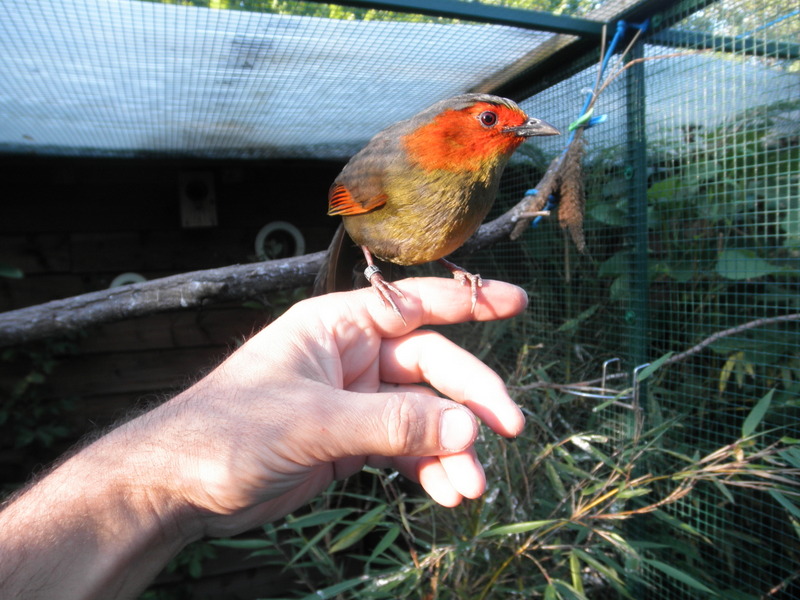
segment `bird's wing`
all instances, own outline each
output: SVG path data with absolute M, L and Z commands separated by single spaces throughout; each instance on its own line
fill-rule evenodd
M 400 147 L 400 139 L 408 126 L 406 122 L 401 122 L 386 129 L 375 136 L 363 149 L 353 156 L 333 183 L 329 192 L 329 215 L 356 215 L 370 212 L 386 204 L 388 199 L 385 182 L 387 174 L 395 170 L 405 160 L 404 153 Z
M 380 193 L 367 197 L 362 200 L 357 200 L 346 186 L 341 183 L 334 183 L 331 187 L 329 193 L 329 207 L 328 216 L 345 215 L 354 215 L 366 213 L 378 208 L 386 203 L 387 198 L 386 194 Z

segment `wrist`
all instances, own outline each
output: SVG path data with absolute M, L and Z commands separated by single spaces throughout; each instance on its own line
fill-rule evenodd
M 0 579 L 3 598 L 135 598 L 180 549 L 200 535 L 189 527 L 188 508 L 170 493 L 171 482 L 162 452 L 137 433 L 136 421 L 123 426 L 78 452 L 25 492 L 0 514 L 0 528 L 3 532 L 0 554 Z

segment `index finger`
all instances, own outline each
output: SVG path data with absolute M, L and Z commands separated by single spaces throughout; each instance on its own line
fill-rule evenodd
M 403 319 L 382 303 L 381 298 L 372 290 L 367 288 L 354 292 L 381 337 L 393 337 L 407 333 L 423 325 L 453 324 L 469 321 L 484 321 L 508 318 L 521 313 L 527 305 L 527 294 L 523 289 L 515 285 L 499 281 L 485 280 L 478 293 L 478 300 L 473 313 L 470 288 L 452 279 L 428 277 L 403 279 L 392 283 L 403 292 L 404 297 L 396 300 Z

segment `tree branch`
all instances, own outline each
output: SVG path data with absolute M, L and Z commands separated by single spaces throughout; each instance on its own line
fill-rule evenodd
M 12 311 L 0 313 L 0 347 L 8 346 L 66 334 L 87 327 L 165 311 L 198 307 L 211 303 L 257 299 L 272 291 L 295 288 L 311 283 L 324 257 L 324 251 L 298 257 L 184 273 L 150 281 L 93 292 Z

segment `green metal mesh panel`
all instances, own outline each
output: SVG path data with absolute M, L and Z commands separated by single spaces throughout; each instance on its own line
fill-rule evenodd
M 485 275 L 514 281 L 527 288 L 532 301 L 524 318 L 513 326 L 519 339 L 496 327 L 489 353 L 514 386 L 539 385 L 519 394 L 532 416 L 557 403 L 564 431 L 588 430 L 610 436 L 610 450 L 629 444 L 634 427 L 629 394 L 610 404 L 605 399 L 557 394 L 546 383 L 580 382 L 601 376 L 603 361 L 620 357 L 627 371 L 670 354 L 679 358 L 661 367 L 638 391 L 644 431 L 659 426 L 669 430 L 658 443 L 665 452 L 700 457 L 741 439 L 746 419 L 766 395 L 770 403 L 753 444 L 769 445 L 783 436 L 800 437 L 800 320 L 800 61 L 797 53 L 800 25 L 797 7 L 790 2 L 730 0 L 697 11 L 689 4 L 670 17 L 674 22 L 641 49 L 646 59 L 607 88 L 595 110 L 608 116 L 606 123 L 586 131 L 589 147 L 585 162 L 587 254 L 579 255 L 560 230 L 555 215 L 528 231 L 521 243 L 506 242 L 470 265 Z M 694 598 L 710 596 L 704 586 L 730 598 L 797 597 L 798 517 L 779 499 L 748 484 L 726 487 L 708 482 L 696 485 L 688 496 L 664 506 L 661 520 L 643 516 L 624 529 L 631 538 L 662 546 L 646 552 L 641 593 L 654 598 Z M 590 68 L 527 100 L 523 108 L 563 127 L 576 118 L 586 89 L 594 84 L 596 69 Z M 509 168 L 497 212 L 514 204 L 537 180 L 565 140 L 554 138 L 527 145 Z M 663 456 L 641 459 L 636 472 L 666 472 L 678 465 Z M 680 535 L 662 519 L 675 519 L 692 534 Z M 663 563 L 679 567 L 685 580 L 657 567 Z M 637 78 L 641 78 L 645 97 L 635 96 Z M 632 144 L 643 140 L 645 153 L 637 154 Z M 646 173 L 636 172 L 636 159 L 643 160 Z M 633 116 L 643 106 L 640 126 Z M 670 486 L 653 486 L 665 494 Z
M 638 0 L 597 0 L 590 2 L 563 2 L 559 0 L 476 0 L 482 4 L 541 11 L 567 16 L 581 17 L 599 21 L 607 21 L 628 7 L 638 4 Z M 465 2 L 471 2 L 475 0 L 459 0 Z

